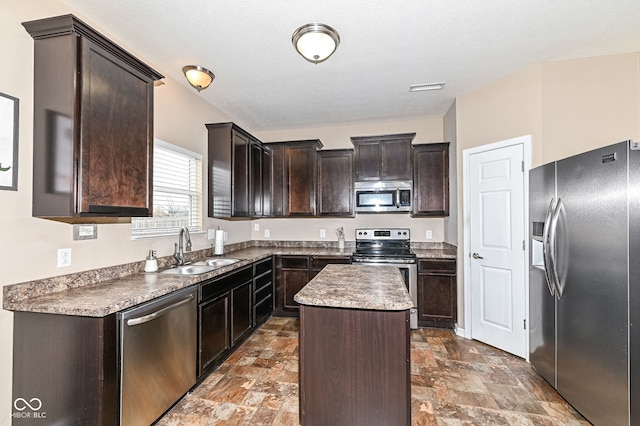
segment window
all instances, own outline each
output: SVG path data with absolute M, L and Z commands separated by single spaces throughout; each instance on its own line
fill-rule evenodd
M 188 227 L 190 231 L 201 231 L 202 215 L 202 192 L 201 188 L 202 176 L 202 155 L 195 153 L 174 145 L 155 139 L 154 144 L 153 175 L 153 217 L 145 218 L 132 218 L 132 237 L 136 238 L 175 234 L 183 227 Z

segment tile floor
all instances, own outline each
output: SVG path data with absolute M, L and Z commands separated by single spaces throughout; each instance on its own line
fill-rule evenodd
M 457 337 L 451 330 L 419 329 L 411 334 L 412 425 L 590 425 L 569 405 L 523 360 L 477 342 Z M 296 319 L 275 317 L 270 319 L 229 358 L 190 394 L 186 396 L 156 424 L 163 426 L 178 425 L 275 425 L 279 426 L 298 425 L 298 323 Z

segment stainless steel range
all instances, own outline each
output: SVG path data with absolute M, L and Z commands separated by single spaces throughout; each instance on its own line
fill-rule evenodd
M 352 263 L 357 264 L 375 266 L 395 266 L 399 268 L 403 276 L 414 305 L 410 312 L 410 329 L 417 329 L 417 259 L 410 247 L 410 230 L 406 228 L 368 228 L 355 230 L 356 248 L 352 256 Z

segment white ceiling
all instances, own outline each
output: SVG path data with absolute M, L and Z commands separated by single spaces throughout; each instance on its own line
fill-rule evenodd
M 362 122 L 442 117 L 457 96 L 540 62 L 640 51 L 640 0 L 267 0 L 64 0 L 73 8 L 100 27 L 110 37 L 122 41 L 165 76 L 170 76 L 190 88 L 181 73 L 182 66 L 189 64 L 202 65 L 216 73 L 214 84 L 199 95 L 252 131 L 326 126 Z M 321 22 L 334 27 L 340 34 L 341 44 L 329 61 L 316 65 L 306 61 L 292 48 L 291 35 L 300 26 L 312 22 Z M 444 91 L 408 93 L 409 85 L 445 81 Z

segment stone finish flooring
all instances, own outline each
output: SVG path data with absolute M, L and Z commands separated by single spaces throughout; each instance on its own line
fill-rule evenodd
M 411 333 L 412 425 L 590 425 L 567 403 L 523 360 L 478 342 L 458 337 L 451 330 L 419 329 Z M 271 425 L 286 426 L 299 424 L 298 388 L 298 319 L 272 317 L 215 371 L 161 419 L 157 424 L 162 426 L 177 425 Z

